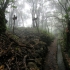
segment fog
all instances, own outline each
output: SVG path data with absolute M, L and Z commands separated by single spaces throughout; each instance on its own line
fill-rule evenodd
M 11 5 L 7 8 L 7 10 L 9 13 L 6 13 L 6 16 L 9 21 L 9 17 L 10 17 L 10 15 L 13 9 L 13 15 L 11 16 L 13 18 L 13 16 L 15 14 L 17 16 L 16 24 L 18 24 L 20 27 L 23 27 L 24 26 L 24 27 L 31 27 L 32 26 L 32 9 L 34 8 L 32 7 L 32 2 L 31 1 L 24 0 L 24 1 L 23 0 L 20 1 L 20 0 L 17 1 L 14 3 L 14 6 L 16 6 L 17 8 L 13 8 L 13 7 L 11 7 Z M 43 7 L 40 5 L 41 3 L 39 3 L 39 0 L 37 1 L 38 2 L 38 4 L 37 4 L 37 9 L 38 9 L 37 11 L 41 9 L 41 11 L 40 11 L 40 16 L 39 17 L 41 17 L 42 20 L 42 16 L 43 16 L 43 14 L 46 14 L 46 15 L 44 15 L 44 20 L 46 20 L 48 25 L 49 24 L 49 27 L 51 27 L 51 25 L 50 25 L 52 21 L 50 21 L 50 18 L 51 16 L 54 15 L 54 12 L 56 12 L 56 7 L 54 5 L 52 5 L 53 3 L 52 1 L 48 1 L 46 2 L 46 1 L 40 1 L 40 2 L 44 2 L 42 3 L 43 4 Z M 14 21 L 11 18 L 12 22 Z M 49 18 L 46 20 L 46 18 Z M 13 24 L 13 23 L 10 23 Z M 17 23 L 17 22 L 19 22 Z M 8 23 L 8 24 L 10 24 Z M 42 8 L 42 9 L 41 8 Z M 41 15 L 42 14 L 42 15 Z M 52 17 L 53 18 L 53 17 Z M 40 20 L 41 21 L 41 20 Z M 50 21 L 50 22 L 49 21 Z M 54 27 L 53 28 L 54 28 Z
M 61 31 L 63 31 L 66 27 L 66 20 L 64 16 L 66 15 L 66 11 L 65 8 L 70 5 L 66 4 L 67 3 L 66 0 L 62 1 L 58 0 L 51 0 L 53 1 L 49 0 L 20 0 L 22 1 L 18 0 L 19 1 L 16 0 L 12 3 L 10 3 L 6 10 L 5 16 L 6 14 L 6 19 L 8 20 L 7 25 L 8 27 L 12 28 L 14 23 L 13 19 L 11 19 L 15 16 L 13 15 L 17 16 L 17 20 L 15 20 L 15 27 L 24 27 L 22 28 L 27 27 L 33 27 L 33 25 L 36 21 L 40 29 L 47 30 L 48 30 L 54 34 L 56 29 L 57 31 L 57 33 L 61 33 Z M 35 18 L 37 18 L 37 21 L 32 20 Z M 66 7 L 64 6 L 67 5 Z
M 0 0 L 0 70 L 66 70 L 70 70 L 70 0 Z

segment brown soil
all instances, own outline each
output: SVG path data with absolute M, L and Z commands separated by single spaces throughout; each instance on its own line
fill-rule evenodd
M 57 53 L 57 41 L 56 38 L 48 48 L 49 52 L 47 56 L 46 55 L 45 66 L 45 70 L 58 70 L 57 59 L 56 61 Z

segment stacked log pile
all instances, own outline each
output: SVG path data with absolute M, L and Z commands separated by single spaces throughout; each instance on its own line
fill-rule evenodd
M 46 40 L 44 39 L 47 39 L 47 36 L 45 36 L 42 34 L 39 36 L 34 35 L 24 36 L 24 38 L 22 39 L 18 38 L 20 37 L 14 36 L 11 34 L 6 33 L 5 35 L 3 34 L 4 35 L 0 35 L 0 70 L 42 70 L 43 66 L 44 59 L 46 54 L 47 54 L 48 50 L 47 48 L 48 44 Z M 23 39 L 23 43 L 22 41 Z M 44 37 L 46 38 L 43 38 Z

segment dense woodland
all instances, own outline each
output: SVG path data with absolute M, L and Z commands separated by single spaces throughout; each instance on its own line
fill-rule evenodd
M 4 0 L 0 0 L 0 70 L 45 70 L 44 68 L 45 62 L 45 58 L 48 57 L 48 53 L 54 49 L 50 50 L 49 49 L 49 47 L 54 41 L 54 39 L 57 39 L 59 45 L 60 44 L 61 46 L 64 59 L 65 60 L 67 64 L 66 64 L 69 69 L 70 57 L 70 1 L 68 0 L 35 0 Z M 57 50 L 55 53 L 56 53 L 55 55 L 53 54 L 53 56 L 57 56 L 56 55 L 57 54 Z M 48 70 L 54 70 L 52 67 Z M 51 56 L 50 57 L 51 59 Z

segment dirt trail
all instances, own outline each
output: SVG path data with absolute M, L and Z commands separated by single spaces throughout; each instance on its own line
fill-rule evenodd
M 46 55 L 45 65 L 45 69 L 43 70 L 58 70 L 58 67 L 56 58 L 57 54 L 56 56 L 57 52 L 57 41 L 56 38 L 48 48 L 49 52 L 47 56 Z

